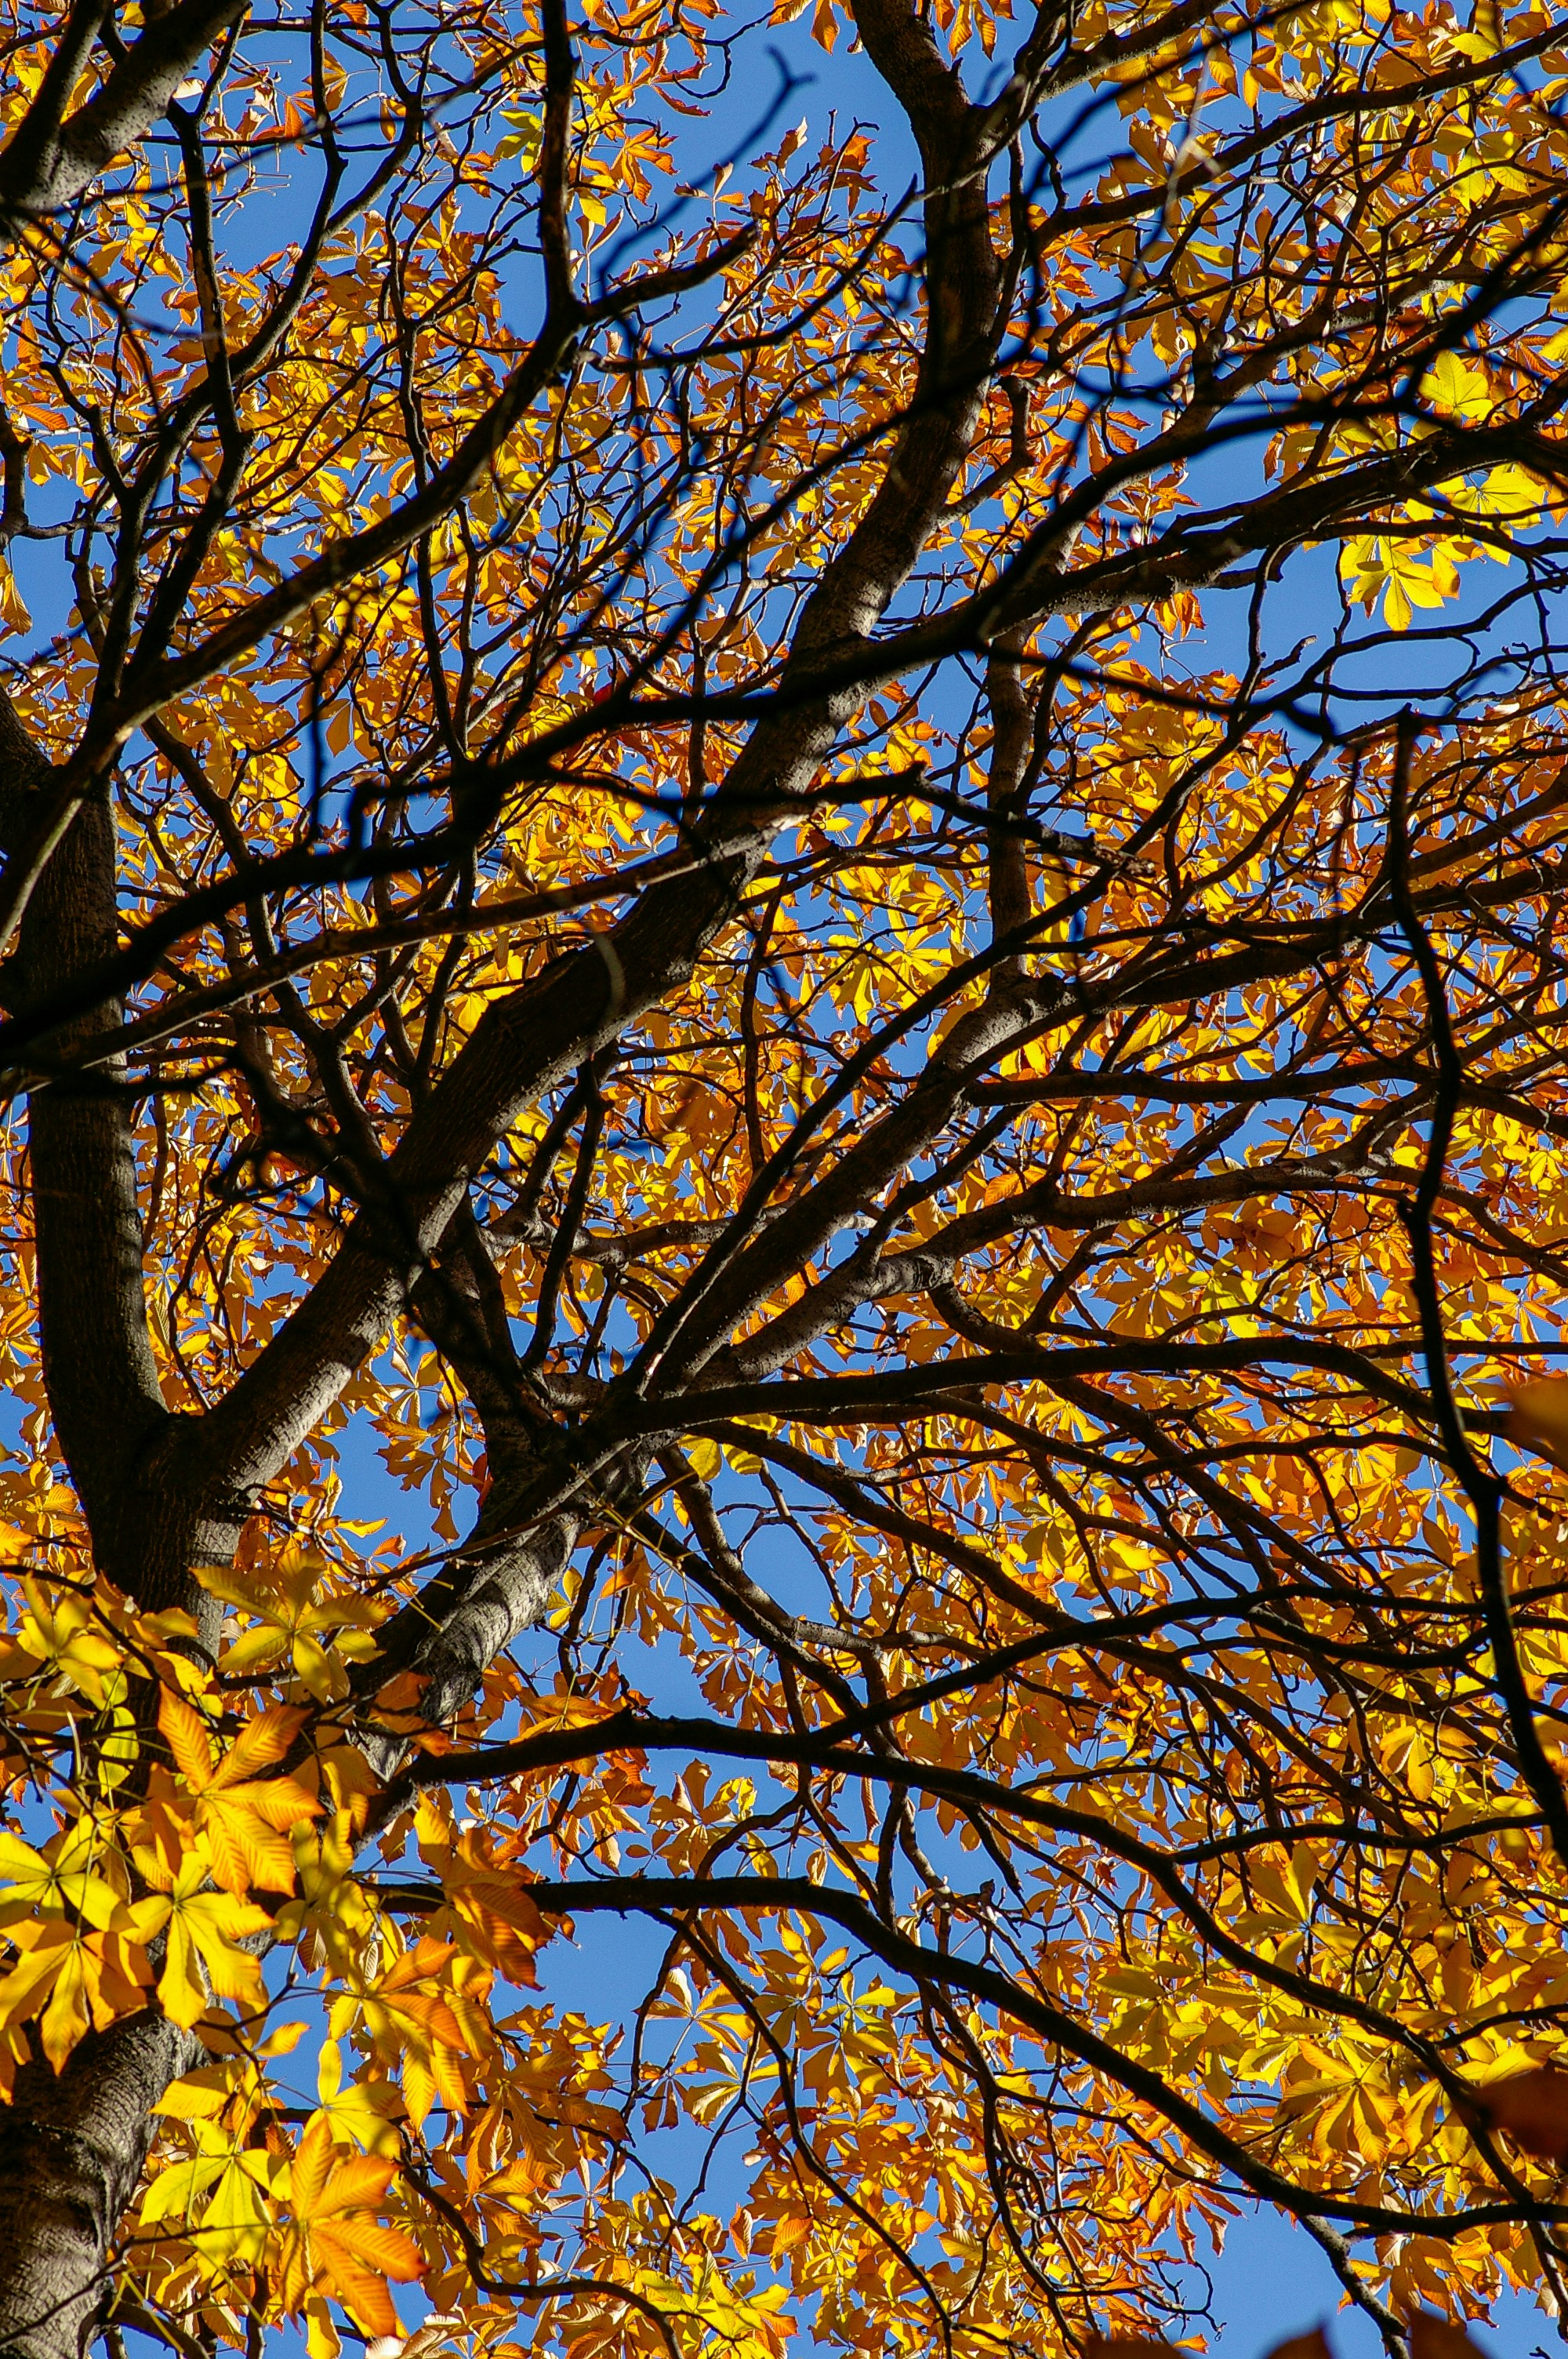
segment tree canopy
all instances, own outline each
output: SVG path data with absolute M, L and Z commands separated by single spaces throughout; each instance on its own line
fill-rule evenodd
M 1568 2301 L 1567 1712 L 1567 722 L 1560 596 L 1568 472 L 1568 50 L 1547 7 L 1189 0 L 788 0 L 757 21 L 693 0 L 4 0 L 0 657 L 0 1323 L 9 1408 L 0 1429 L 0 2354 L 54 2359 L 150 2335 L 186 2359 L 304 2333 L 310 2354 L 776 2359 L 795 2349 L 988 2359 L 1199 2331 L 1197 2257 L 1249 2202 L 1295 2217 L 1396 2351 L 1441 2359 L 1505 2285 Z

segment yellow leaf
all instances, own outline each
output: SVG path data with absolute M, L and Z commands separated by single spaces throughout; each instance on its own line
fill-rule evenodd
M 1542 1377 L 1532 1381 L 1512 1392 L 1508 1398 L 1507 1437 L 1519 1447 L 1533 1451 L 1568 1470 L 1568 1377 Z
M 1421 394 L 1440 415 L 1473 423 L 1488 422 L 1496 404 L 1485 371 L 1450 353 L 1443 353 L 1422 380 Z
M 42 1854 L 11 1832 L 0 1832 L 0 1925 L 37 1913 L 59 1914 L 69 1908 L 102 1930 L 115 1920 L 122 1909 L 120 1895 L 91 1864 L 102 1849 L 90 1821 L 81 1820 L 71 1829 L 53 1837 Z
M 711 1481 L 719 1472 L 723 1462 L 723 1453 L 719 1442 L 706 1436 L 697 1436 L 687 1444 L 687 1454 L 695 1473 L 704 1481 Z
M 211 1886 L 211 1861 L 204 1846 L 194 1843 L 173 1871 L 157 1854 L 140 1847 L 135 1854 L 145 1877 L 157 1888 L 128 1912 L 137 1939 L 146 1944 L 162 1933 L 167 1950 L 157 1987 L 159 2002 L 173 2020 L 189 2029 L 207 2013 L 210 1994 L 239 2000 L 257 2013 L 265 2006 L 258 1956 L 236 1945 L 247 1936 L 268 1930 L 272 1922 L 265 1911 Z

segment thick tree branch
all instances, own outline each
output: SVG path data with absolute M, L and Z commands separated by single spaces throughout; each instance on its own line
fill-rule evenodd
M 60 213 L 145 136 L 212 43 L 243 15 L 247 0 L 180 0 L 148 24 L 91 98 L 69 116 L 64 111 L 73 82 L 106 9 L 92 0 L 89 5 L 73 7 L 66 37 L 55 50 L 49 72 L 0 157 L 0 220 L 13 235 L 26 222 Z

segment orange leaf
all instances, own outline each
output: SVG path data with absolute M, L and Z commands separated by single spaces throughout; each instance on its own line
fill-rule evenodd
M 548 1939 L 548 1930 L 518 1879 L 496 1875 L 473 1875 L 449 1886 L 449 1906 L 477 1955 L 518 1984 L 530 1987 L 537 1981 L 532 1953 Z
M 308 1714 L 301 1707 L 274 1704 L 247 1723 L 221 1765 L 212 1783 L 232 1788 L 284 1757 Z
M 422 2276 L 427 2265 L 416 2244 L 406 2234 L 373 2216 L 397 2168 L 390 2158 L 348 2155 L 333 2142 L 330 2123 L 319 2113 L 312 2119 L 296 2153 L 289 2185 L 289 2227 L 285 2239 L 281 2289 L 286 2305 L 297 2310 L 308 2292 L 319 2288 L 339 2302 L 368 2335 L 388 2335 L 396 2332 L 396 2321 L 386 2280 L 409 2281 Z
M 287 1893 L 295 1888 L 293 1853 L 281 1837 L 292 1825 L 320 1811 L 319 1800 L 290 1777 L 254 1777 L 249 1774 L 283 1757 L 306 1715 L 297 1707 L 273 1706 L 247 1724 L 222 1760 L 214 1766 L 209 1728 L 191 1705 L 169 1690 L 159 1700 L 159 1723 L 186 1784 L 197 1797 L 194 1823 L 209 1839 L 213 1876 L 228 1892 L 242 1897 L 254 1886 Z
M 172 1689 L 165 1688 L 159 1695 L 157 1721 L 182 1777 L 197 1791 L 203 1791 L 212 1776 L 211 1744 L 207 1725 L 193 1707 Z

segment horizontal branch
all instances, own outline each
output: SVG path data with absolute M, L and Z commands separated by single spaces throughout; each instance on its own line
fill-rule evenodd
M 1210 1344 L 1179 1339 L 1162 1344 L 1129 1338 L 1077 1346 L 1056 1346 L 951 1356 L 933 1364 L 903 1364 L 879 1373 L 827 1377 L 787 1377 L 781 1382 L 719 1386 L 674 1400 L 654 1397 L 612 1413 L 617 1439 L 672 1430 L 701 1430 L 716 1420 L 769 1415 L 783 1423 L 832 1424 L 866 1422 L 892 1410 L 904 1413 L 924 1401 L 938 1415 L 946 1405 L 962 1414 L 964 1389 L 1038 1383 L 1048 1386 L 1054 1378 L 1105 1374 L 1200 1375 L 1242 1373 L 1270 1363 L 1319 1369 L 1346 1376 L 1356 1389 L 1395 1408 L 1424 1428 L 1432 1421 L 1424 1393 L 1382 1372 L 1352 1348 L 1283 1337 L 1259 1336 Z
M 395 1779 L 378 1802 L 377 1821 L 384 1824 L 411 1792 L 429 1786 L 493 1783 L 542 1768 L 622 1751 L 675 1751 L 713 1754 L 730 1759 L 810 1768 L 828 1777 L 866 1779 L 1004 1817 L 1097 1845 L 1135 1870 L 1169 1900 L 1206 1944 L 1235 1968 L 1317 2010 L 1357 2022 L 1414 2054 L 1453 2098 L 1463 2095 L 1463 2086 L 1432 2045 L 1368 2002 L 1265 1958 L 1227 1930 L 1184 1881 L 1170 1856 L 1118 1826 L 1107 1813 L 1080 1810 L 979 1775 L 892 1754 L 855 1751 L 836 1741 L 831 1729 L 810 1734 L 757 1731 L 696 1718 L 648 1716 L 627 1711 L 585 1727 L 546 1731 L 479 1752 L 421 1755 Z M 1274 1831 L 1271 1840 L 1288 1842 L 1290 1831 Z M 1379 1840 L 1373 1832 L 1364 1839 L 1372 1852 Z
M 1398 2209 L 1297 2186 L 1160 2077 L 1042 1995 L 999 1970 L 948 1951 L 932 1950 L 884 1921 L 853 1894 L 799 1877 L 633 1877 L 527 1883 L 522 1887 L 541 1914 L 576 1917 L 590 1913 L 646 1913 L 677 1924 L 683 1917 L 717 1911 L 794 1912 L 831 1922 L 858 1940 L 888 1968 L 919 1984 L 963 1992 L 1092 2070 L 1179 2131 L 1191 2146 L 1258 2197 L 1295 2216 L 1306 2212 L 1344 2221 L 1368 2234 L 1417 2234 L 1448 2240 L 1523 2218 L 1555 2223 L 1568 2222 L 1568 2204 L 1477 2204 L 1446 2215 Z

